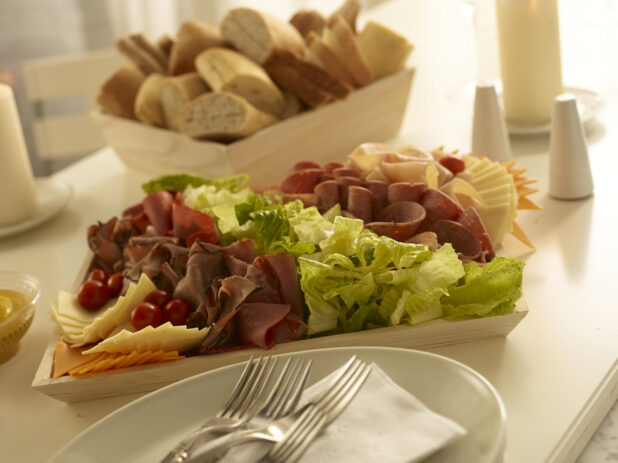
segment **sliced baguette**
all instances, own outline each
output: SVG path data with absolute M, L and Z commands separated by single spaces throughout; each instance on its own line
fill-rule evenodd
M 277 118 L 254 107 L 241 97 L 235 94 L 227 92 L 211 92 L 203 95 L 187 103 L 181 111 L 180 116 L 180 126 L 181 132 L 194 138 L 224 141 L 230 141 L 250 135 L 261 129 L 277 122 Z
M 351 92 L 351 87 L 346 85 L 337 79 L 320 67 L 290 53 L 285 52 L 281 52 L 272 57 L 268 64 L 279 63 L 292 69 L 299 75 L 310 81 L 318 87 L 338 99 L 344 99 Z
M 182 24 L 178 32 L 176 41 L 171 49 L 169 61 L 169 67 L 168 71 L 169 75 L 178 75 L 195 71 L 195 58 L 203 51 L 208 48 L 225 46 L 225 42 L 220 33 L 217 29 L 197 21 L 188 21 Z
M 130 39 L 140 48 L 155 59 L 161 67 L 163 71 L 166 71 L 168 66 L 168 58 L 164 51 L 148 39 L 144 33 L 130 35 Z
M 329 18 L 330 19 L 337 15 L 341 15 L 342 18 L 347 22 L 354 33 L 356 33 L 356 22 L 362 6 L 360 0 L 346 0 L 338 9 L 333 12 Z
M 321 35 L 326 23 L 326 20 L 322 14 L 315 10 L 298 10 L 292 17 L 289 22 L 298 30 L 302 37 L 306 37 L 311 32 Z
M 213 91 L 226 91 L 237 94 L 245 99 L 252 105 L 277 117 L 281 117 L 285 107 L 284 96 L 262 67 L 242 54 L 232 50 L 215 47 L 204 51 L 195 59 L 196 70 Z
M 300 100 L 308 106 L 314 108 L 321 106 L 332 100 L 333 96 L 303 75 L 296 69 L 279 60 L 271 60 L 265 65 L 265 69 L 277 84 L 294 95 Z
M 166 78 L 164 75 L 152 73 L 146 78 L 140 87 L 135 100 L 135 114 L 138 120 L 146 124 L 161 127 L 165 127 L 165 120 L 163 114 L 161 102 L 161 88 Z
M 333 76 L 349 86 L 354 87 L 357 85 L 352 75 L 342 63 L 337 56 L 324 42 L 321 37 L 314 32 L 309 32 L 305 40 L 307 45 L 307 51 L 306 56 L 309 61 L 325 70 Z
M 350 26 L 341 15 L 334 15 L 329 21 L 323 35 L 324 42 L 336 55 L 353 77 L 358 86 L 363 86 L 372 82 L 373 76 L 367 60 L 360 50 L 356 36 Z
M 299 113 L 303 110 L 303 106 L 301 102 L 295 95 L 288 91 L 284 91 L 283 94 L 284 94 L 285 108 L 282 115 L 281 119 L 286 119 L 295 115 Z
M 179 131 L 179 117 L 180 111 L 185 104 L 210 90 L 198 73 L 194 72 L 166 78 L 161 87 L 161 103 L 165 125 L 169 129 Z
M 371 21 L 366 24 L 363 30 L 358 36 L 358 42 L 360 50 L 367 60 L 373 75 L 376 79 L 403 69 L 410 54 L 413 50 L 413 45 L 404 37 L 384 26 Z
M 147 50 L 143 48 L 130 37 L 126 38 L 121 38 L 116 41 L 116 48 L 120 53 L 124 55 L 146 75 L 153 73 L 158 73 L 162 74 L 166 72 L 165 68 L 159 62 L 156 57 L 150 54 Z
M 293 25 L 267 13 L 248 8 L 237 8 L 228 12 L 221 24 L 221 29 L 224 39 L 230 43 L 238 50 L 259 64 L 265 64 L 276 52 L 287 51 L 300 57 L 304 56 L 304 40 L 298 31 Z
M 108 80 L 104 82 L 97 97 L 97 103 L 108 113 L 115 116 L 132 119 L 136 119 L 134 107 L 136 96 L 146 76 L 135 66 L 131 64 L 127 64 L 116 71 Z

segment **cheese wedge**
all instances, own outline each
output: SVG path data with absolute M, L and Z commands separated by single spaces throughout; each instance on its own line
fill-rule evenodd
M 153 351 L 161 350 L 166 352 L 171 351 L 183 352 L 198 346 L 208 333 L 209 328 L 205 328 L 201 330 L 194 328 L 187 328 L 185 325 L 175 326 L 168 322 L 155 328 L 148 326 L 136 332 L 123 331 L 102 341 L 84 353 L 89 354 L 102 352 L 115 353 L 129 353 L 133 351 L 143 352 L 148 350 Z

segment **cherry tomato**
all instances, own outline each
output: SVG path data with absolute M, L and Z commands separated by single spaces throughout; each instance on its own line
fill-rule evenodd
M 90 272 L 90 273 L 87 278 L 87 280 L 99 281 L 105 283 L 107 282 L 108 276 L 106 272 L 104 270 L 100 269 L 95 269 Z
M 109 276 L 108 281 L 107 279 L 107 284 L 111 297 L 117 297 L 121 293 L 123 286 L 123 278 L 121 272 L 116 272 Z
M 439 163 L 451 171 L 455 175 L 465 170 L 465 162 L 461 158 L 449 155 L 442 158 Z
M 163 290 L 157 289 L 148 294 L 143 302 L 148 302 L 158 306 L 161 308 L 164 308 L 168 302 L 172 300 L 172 296 L 168 292 Z
M 163 310 L 163 322 L 169 321 L 173 325 L 185 325 L 188 318 L 191 312 L 191 307 L 185 301 L 178 299 L 174 299 L 167 303 Z
M 95 280 L 86 280 L 80 287 L 77 296 L 79 302 L 86 310 L 96 310 L 102 307 L 106 304 L 110 297 L 109 289 L 105 283 Z
M 158 327 L 161 323 L 162 317 L 162 312 L 159 306 L 148 302 L 142 302 L 133 309 L 131 315 L 131 323 L 136 330 L 140 330 L 148 326 Z

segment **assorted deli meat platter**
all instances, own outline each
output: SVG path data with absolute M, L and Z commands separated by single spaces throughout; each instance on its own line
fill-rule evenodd
M 450 153 L 441 148 L 429 152 L 412 146 L 396 148 L 377 143 L 363 143 L 347 156 L 347 163 L 300 161 L 281 171 L 278 183 L 255 185 L 245 173 L 215 179 L 186 174 L 163 175 L 143 185 L 144 200 L 84 230 L 84 241 L 93 253 L 76 289 L 59 292 L 50 312 L 58 330 L 39 368 L 32 386 L 60 399 L 70 401 L 152 389 L 190 375 L 248 358 L 257 352 L 280 352 L 349 345 L 384 345 L 423 348 L 506 334 L 528 313 L 522 295 L 523 261 L 499 255 L 501 242 L 508 233 L 533 248 L 516 221 L 518 209 L 541 209 L 530 197 L 533 180 L 513 163 L 499 164 L 488 159 Z

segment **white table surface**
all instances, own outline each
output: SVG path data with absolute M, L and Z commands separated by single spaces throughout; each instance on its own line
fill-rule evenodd
M 535 199 L 544 206 L 543 212 L 522 212 L 518 221 L 537 247 L 536 253 L 528 253 L 514 241 L 505 243 L 505 252 L 525 260 L 524 293 L 530 312 L 509 336 L 431 350 L 469 365 L 489 379 L 502 396 L 508 413 L 507 462 L 574 462 L 618 396 L 618 302 L 615 294 L 618 256 L 618 222 L 616 218 L 618 155 L 618 109 L 616 29 L 593 27 L 587 22 L 588 14 L 575 2 L 560 2 L 565 83 L 598 91 L 605 99 L 605 109 L 587 128 L 591 163 L 595 185 L 595 196 L 581 201 L 556 201 L 547 195 L 549 136 L 512 137 L 514 159 L 540 181 Z M 29 388 L 54 326 L 47 312 L 59 289 L 70 289 L 87 251 L 86 230 L 90 224 L 110 218 L 142 198 L 140 183 L 148 178 L 144 174 L 126 171 L 110 149 L 101 150 L 55 175 L 73 186 L 74 196 L 68 207 L 52 220 L 37 229 L 0 240 L 0 268 L 26 272 L 42 280 L 42 294 L 32 326 L 15 357 L 0 366 L 0 447 L 3 457 L 25 462 L 44 461 L 79 432 L 141 394 L 66 404 Z M 412 62 L 419 68 L 407 116 L 400 136 L 393 143 L 413 143 L 428 149 L 444 144 L 448 149 L 470 149 L 472 99 L 449 99 L 453 89 L 477 76 L 472 29 L 464 13 L 469 4 L 444 0 L 419 1 L 413 0 L 388 3 L 370 15 L 407 35 L 417 45 Z

